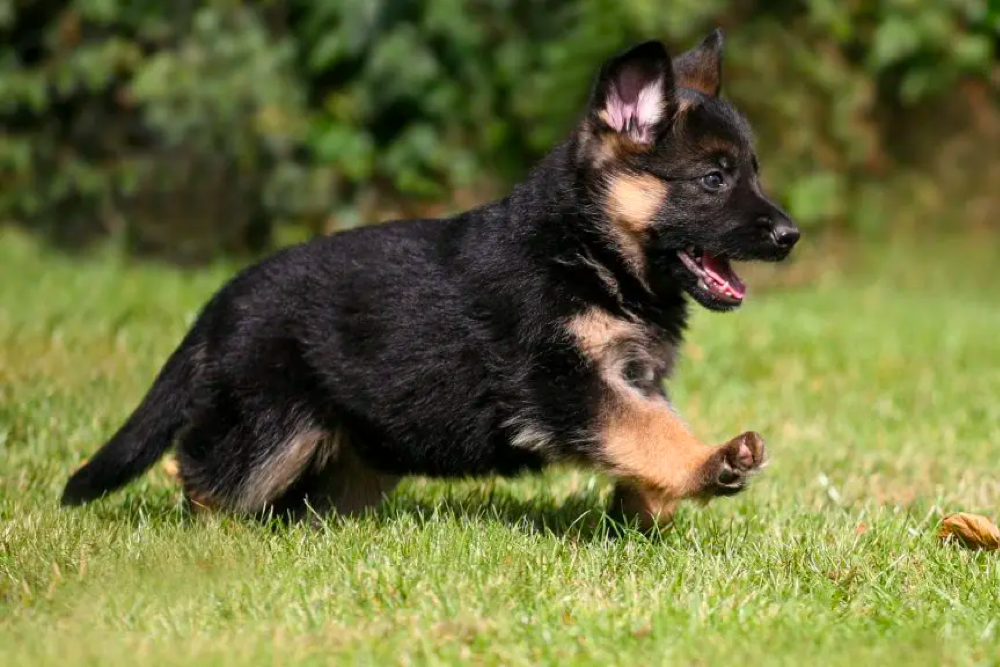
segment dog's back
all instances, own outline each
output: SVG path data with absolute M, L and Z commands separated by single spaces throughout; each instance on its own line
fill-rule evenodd
M 268 504 L 293 504 L 286 491 L 304 497 L 306 489 L 292 489 L 305 473 L 349 454 L 357 461 L 359 477 L 390 478 L 408 474 L 451 476 L 514 472 L 541 467 L 541 455 L 511 446 L 506 427 L 518 405 L 526 402 L 532 340 L 549 336 L 541 322 L 527 322 L 514 311 L 539 278 L 524 270 L 524 257 L 514 256 L 520 243 L 504 242 L 490 215 L 480 211 L 460 219 L 393 222 L 321 238 L 282 251 L 238 274 L 211 299 L 174 357 L 187 369 L 184 380 L 170 384 L 171 409 L 182 408 L 184 420 L 172 419 L 155 439 L 143 431 L 142 440 L 159 442 L 159 449 L 130 465 L 126 476 L 109 465 L 105 481 L 94 467 L 100 459 L 76 474 L 64 500 L 73 504 L 101 495 L 149 466 L 176 435 L 180 435 L 179 460 L 187 494 L 199 504 L 253 510 Z M 518 270 L 519 280 L 511 282 L 491 272 L 490 265 Z M 362 461 L 375 462 L 379 472 L 374 474 Z M 127 430 L 116 437 L 131 440 Z

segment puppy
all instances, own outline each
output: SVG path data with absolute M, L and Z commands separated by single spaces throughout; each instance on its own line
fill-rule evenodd
M 451 218 L 398 221 L 347 231 L 288 248 L 240 272 L 212 297 L 124 426 L 68 482 L 61 502 L 78 506 L 128 483 L 175 445 L 185 495 L 195 505 L 251 514 L 267 510 L 355 513 L 377 505 L 402 476 L 450 477 L 517 474 L 562 461 L 594 467 L 618 479 L 612 509 L 648 527 L 669 519 L 679 500 L 736 494 L 766 460 L 762 437 L 749 431 L 720 446 L 705 445 L 680 421 L 663 390 L 682 340 L 689 299 L 713 311 L 731 311 L 743 302 L 746 287 L 731 266 L 731 260 L 782 261 L 799 239 L 798 227 L 761 190 L 750 127 L 721 96 L 722 34 L 716 30 L 694 48 L 672 59 L 661 42 L 644 42 L 606 61 L 596 77 L 586 111 L 575 129 L 504 198 Z

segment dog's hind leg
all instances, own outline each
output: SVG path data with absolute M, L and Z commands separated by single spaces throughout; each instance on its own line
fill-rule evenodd
M 330 434 L 320 450 L 320 455 L 313 460 L 297 483 L 290 487 L 282 497 L 275 501 L 275 507 L 299 516 L 308 514 L 318 518 L 333 513 L 344 516 L 354 516 L 378 508 L 399 482 L 399 476 L 378 472 L 362 460 L 351 445 L 347 430 L 341 427 Z
M 253 515 L 268 513 L 301 517 L 307 514 L 321 515 L 331 512 L 352 515 L 377 507 L 398 481 L 397 477 L 377 472 L 361 460 L 351 446 L 345 428 L 318 428 L 316 420 L 301 416 L 301 411 L 291 411 L 285 415 L 264 412 L 236 420 L 226 419 L 228 411 L 215 409 L 204 413 L 182 437 L 178 447 L 179 470 L 188 502 L 192 509 L 218 509 Z
M 177 448 L 179 471 L 187 499 L 194 508 L 212 508 L 252 514 L 266 510 L 304 475 L 311 465 L 329 455 L 329 433 L 305 415 L 291 409 L 281 414 L 274 411 L 255 412 L 221 408 L 216 405 L 202 411 L 193 421 L 191 427 L 182 435 Z

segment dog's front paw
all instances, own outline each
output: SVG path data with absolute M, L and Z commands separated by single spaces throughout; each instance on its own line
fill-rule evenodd
M 767 459 L 766 448 L 762 437 L 754 432 L 745 432 L 720 447 L 706 467 L 704 495 L 708 497 L 734 495 L 743 490 L 750 478 L 764 467 Z

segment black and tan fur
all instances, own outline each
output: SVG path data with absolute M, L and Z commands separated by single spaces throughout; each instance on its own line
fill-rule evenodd
M 122 486 L 175 445 L 185 492 L 193 505 L 250 513 L 268 509 L 355 512 L 376 506 L 403 476 L 513 475 L 559 461 L 595 467 L 619 479 L 614 508 L 647 523 L 669 517 L 679 500 L 735 494 L 764 462 L 763 440 L 748 432 L 719 447 L 702 443 L 678 417 L 663 390 L 681 342 L 689 298 L 714 310 L 733 310 L 744 296 L 729 260 L 781 260 L 799 236 L 794 224 L 761 193 L 749 125 L 720 95 L 722 34 L 715 32 L 693 49 L 672 60 L 658 41 L 641 44 L 603 64 L 588 108 L 576 129 L 503 199 L 449 219 L 399 221 L 332 235 L 284 250 L 238 274 L 210 300 L 131 418 L 66 485 L 64 504 L 81 504 Z

